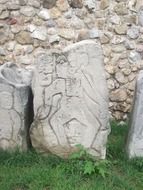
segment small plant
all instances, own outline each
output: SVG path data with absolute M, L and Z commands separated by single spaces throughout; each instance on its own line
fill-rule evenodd
M 130 162 L 138 171 L 143 172 L 143 158 L 135 158 L 130 161 Z
M 110 162 L 106 160 L 95 160 L 95 158 L 89 154 L 85 148 L 81 145 L 76 145 L 76 146 L 78 150 L 78 151 L 74 153 L 70 156 L 71 160 L 75 162 L 79 162 L 80 163 L 79 166 L 81 167 L 76 169 L 80 169 L 80 173 L 84 175 L 89 175 L 96 174 L 104 178 L 105 178 L 105 177 L 108 172 L 107 171 L 108 166 L 109 168 Z

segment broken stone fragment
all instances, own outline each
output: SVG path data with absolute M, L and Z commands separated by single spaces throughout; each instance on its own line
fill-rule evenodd
M 127 154 L 129 158 L 142 157 L 143 157 L 143 71 L 140 71 L 140 72 L 137 78 L 136 85 L 136 89 L 134 97 L 134 102 L 132 110 L 132 112 L 130 120 L 130 126 L 127 140 L 126 149 Z
M 30 133 L 32 145 L 37 151 L 47 155 L 50 152 L 59 156 L 66 158 L 73 152 L 77 150 L 75 145 L 80 144 L 86 148 L 90 154 L 97 158 L 104 159 L 106 154 L 106 147 L 107 137 L 109 133 L 108 118 L 108 95 L 103 62 L 103 53 L 100 45 L 90 40 L 86 40 L 70 46 L 66 48 L 61 52 L 42 53 L 37 56 L 36 65 L 32 82 L 32 89 L 34 97 L 34 121 L 30 129 Z
M 30 72 L 24 69 L 20 69 L 15 65 L 11 63 L 6 63 L 0 67 L 0 149 L 6 150 L 10 150 L 10 151 L 18 149 L 21 150 L 27 150 L 29 143 L 29 137 L 28 132 L 30 124 L 30 116 L 32 117 L 32 115 L 30 115 L 30 110 L 29 108 L 31 103 L 31 92 L 30 88 L 31 74 Z

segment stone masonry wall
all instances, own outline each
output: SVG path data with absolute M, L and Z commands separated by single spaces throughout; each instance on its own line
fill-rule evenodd
M 110 94 L 110 104 L 109 106 L 112 116 L 117 119 L 126 119 L 128 113 L 130 112 L 134 90 L 135 78 L 138 71 L 142 66 L 143 58 L 143 0 L 62 0 L 0 0 L 0 64 L 11 61 L 23 67 L 34 64 L 34 59 L 38 52 L 47 51 L 52 48 L 61 50 L 63 47 L 81 40 L 88 39 L 97 40 L 101 42 L 103 49 L 105 66 L 107 73 L 107 81 Z

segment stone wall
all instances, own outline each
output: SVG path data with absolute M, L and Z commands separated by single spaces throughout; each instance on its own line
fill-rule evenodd
M 90 39 L 100 41 L 103 46 L 105 67 L 107 72 L 107 80 L 110 93 L 110 103 L 109 107 L 113 117 L 117 119 L 126 119 L 127 115 L 130 111 L 134 90 L 135 78 L 138 71 L 142 66 L 143 52 L 143 22 L 142 17 L 143 13 L 141 5 L 143 5 L 142 0 L 70 0 L 0 0 L 0 64 L 11 61 L 23 67 L 34 64 L 34 57 L 40 52 L 48 51 L 48 49 L 55 48 L 60 50 L 72 43 L 86 39 Z

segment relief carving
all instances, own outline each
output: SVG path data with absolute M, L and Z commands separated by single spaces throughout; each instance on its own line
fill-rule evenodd
M 54 53 L 40 54 L 37 59 L 37 63 L 32 84 L 32 88 L 34 96 L 34 114 L 35 116 L 34 121 L 31 127 L 31 135 L 32 145 L 39 151 L 45 153 L 51 152 L 62 157 L 66 157 L 74 151 L 76 144 L 81 144 L 87 148 L 92 155 L 101 158 L 105 158 L 106 149 L 105 147 L 108 134 L 109 134 L 108 121 L 108 95 L 103 62 L 103 57 L 100 45 L 90 41 L 84 41 L 67 48 L 60 53 Z
M 29 72 L 25 72 L 27 71 L 23 69 L 19 69 L 16 65 L 9 63 L 6 64 L 0 67 L 0 148 L 6 150 L 13 150 L 18 149 L 23 150 L 27 150 L 28 144 L 28 129 L 29 125 L 28 120 L 28 113 L 30 90 L 29 83 L 30 85 L 30 77 Z

